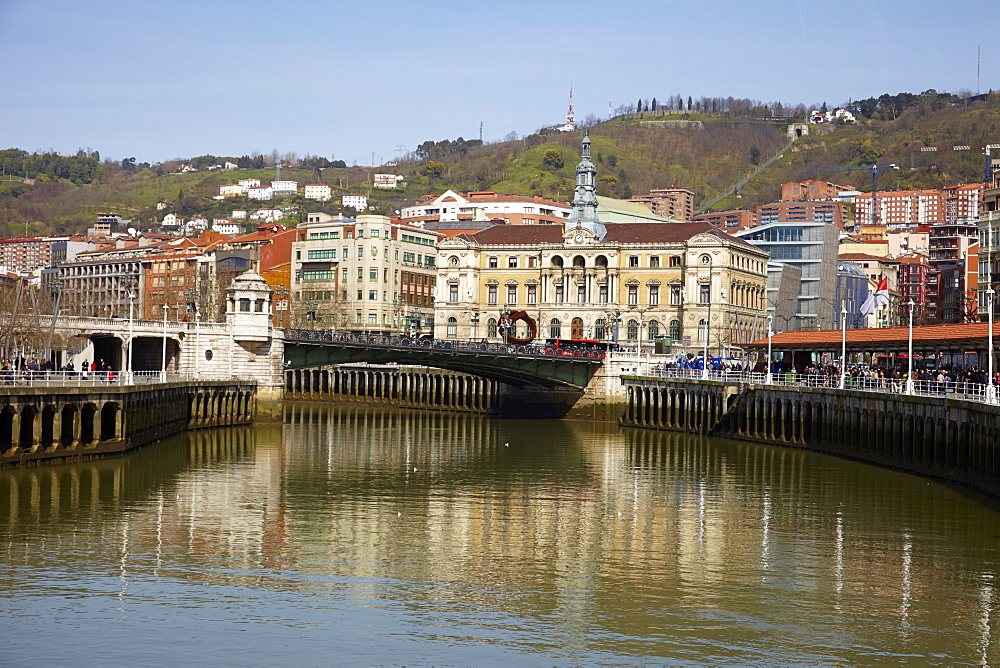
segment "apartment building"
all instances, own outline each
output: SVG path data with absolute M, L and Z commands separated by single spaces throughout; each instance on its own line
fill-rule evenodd
M 837 198 L 841 192 L 854 190 L 854 186 L 842 185 L 820 180 L 809 179 L 802 181 L 794 181 L 786 182 L 781 185 L 781 201 L 804 201 L 831 200 Z
M 756 212 L 758 225 L 777 223 L 815 222 L 833 225 L 839 229 L 843 229 L 851 223 L 848 205 L 842 202 L 834 201 L 809 201 L 784 201 L 758 206 Z
M 437 256 L 435 245 L 442 234 L 395 222 L 386 216 L 362 215 L 354 219 L 311 222 L 300 226 L 292 246 L 291 273 L 291 302 L 298 311 L 290 316 L 297 326 L 312 326 L 367 333 L 428 333 L 433 323 L 434 295 L 437 276 Z M 314 319 L 306 320 L 303 315 L 311 311 L 316 315 Z
M 725 231 L 731 234 L 737 231 L 755 227 L 758 223 L 757 213 L 752 210 L 735 210 L 715 212 L 694 215 L 691 219 L 692 222 L 706 222 L 717 228 Z
M 572 207 L 539 196 L 527 197 L 512 195 L 503 195 L 490 191 L 458 192 L 449 190 L 435 197 L 427 196 L 421 198 L 412 206 L 401 208 L 399 221 L 410 224 L 419 223 L 498 220 L 510 225 L 561 225 L 570 215 Z
M 648 194 L 634 197 L 629 200 L 631 202 L 645 204 L 656 215 L 681 221 L 691 221 L 694 215 L 694 204 L 695 194 L 687 189 L 676 187 L 650 190 Z
M 876 225 L 888 230 L 903 228 L 915 228 L 922 224 L 931 224 L 945 221 L 945 201 L 941 190 L 888 191 L 877 193 Z M 872 218 L 872 193 L 860 193 L 854 198 L 855 208 L 855 219 L 859 225 L 869 225 Z

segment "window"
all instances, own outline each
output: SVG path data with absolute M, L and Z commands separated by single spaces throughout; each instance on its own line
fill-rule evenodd
M 676 341 L 680 339 L 680 321 L 676 319 L 671 320 L 669 327 L 669 334 L 670 338 Z
M 404 252 L 403 257 L 403 262 L 416 263 L 416 254 L 412 252 Z
M 629 267 L 639 267 L 639 256 L 628 256 L 627 265 Z
M 371 230 L 370 233 L 370 238 L 379 238 L 380 234 L 380 230 Z
M 648 303 L 651 305 L 659 305 L 659 286 L 649 286 L 649 292 Z
M 362 300 L 363 298 L 363 291 L 362 289 L 358 289 L 357 292 L 357 298 L 358 300 Z
M 647 332 L 647 336 L 649 340 L 656 340 L 659 336 L 660 326 L 657 320 L 653 320 L 649 322 Z
M 342 250 L 342 258 L 347 259 L 349 251 L 348 247 L 344 247 Z
M 309 260 L 324 259 L 336 259 L 337 254 L 336 249 L 332 249 L 328 250 L 310 250 L 306 253 Z
M 632 319 L 627 322 L 627 333 L 626 335 L 628 340 L 633 341 L 637 340 L 638 336 L 639 325 L 638 321 Z
M 564 288 L 562 284 L 555 286 L 555 303 L 564 303 Z
M 378 323 L 378 318 L 376 313 L 369 313 L 368 318 L 368 324 L 373 325 L 377 325 Z
M 357 280 L 359 281 L 363 280 L 363 268 L 359 267 L 357 269 Z
M 537 268 L 538 264 L 538 258 L 534 256 L 529 256 L 527 259 L 527 268 Z
M 707 320 L 701 318 L 698 325 L 698 341 L 707 341 Z
M 491 256 L 489 257 L 488 258 L 488 268 L 497 268 L 498 266 L 498 258 L 495 256 Z
M 630 305 L 636 305 L 638 302 L 638 286 L 632 285 L 628 287 L 628 292 L 627 303 Z
M 508 256 L 508 268 L 517 268 L 518 266 L 518 257 L 516 256 Z
M 379 276 L 379 272 L 377 268 L 373 268 L 369 270 L 369 279 L 373 281 L 378 281 Z
M 537 285 L 526 285 L 527 293 L 526 304 L 535 304 L 537 301 Z
M 459 302 L 459 287 L 457 283 L 452 283 L 454 284 L 449 284 L 449 302 Z
M 606 335 L 605 331 L 606 321 L 603 319 L 596 319 L 595 322 L 595 338 L 598 340 L 603 340 Z
M 497 336 L 497 320 L 494 318 L 489 318 L 487 321 L 486 337 L 493 337 Z
M 708 284 L 703 284 L 699 286 L 699 303 L 704 304 L 709 304 L 711 301 L 711 286 Z
M 300 277 L 302 281 L 319 280 L 333 280 L 335 277 L 335 270 L 315 270 L 313 271 L 303 270 Z
M 358 246 L 357 249 L 357 257 L 361 259 L 364 255 L 364 247 L 362 246 Z
M 250 312 L 250 298 L 239 298 L 239 310 L 242 312 Z
M 509 285 L 507 288 L 507 293 L 506 304 L 515 304 L 517 301 L 517 286 L 513 285 Z
M 680 305 L 682 301 L 682 292 L 680 286 L 670 286 L 670 305 Z
M 345 283 L 348 279 L 348 269 L 343 267 L 342 272 L 342 279 Z
M 660 267 L 660 256 L 651 256 L 649 259 L 649 266 L 652 268 L 656 268 Z
M 675 256 L 669 256 L 668 262 L 668 266 L 673 267 L 680 267 L 682 263 L 682 259 L 681 256 Z
M 604 304 L 608 303 L 608 285 L 599 285 L 599 302 Z
M 378 291 L 376 290 L 369 290 L 368 299 L 371 300 L 377 300 L 377 295 Z
M 449 317 L 447 323 L 447 338 L 457 338 L 457 319 L 454 317 Z
M 550 322 L 550 327 L 549 338 L 561 338 L 561 322 L 557 319 L 553 318 Z
M 586 287 L 585 285 L 577 285 L 577 303 L 581 304 L 585 304 L 587 302 Z
M 498 303 L 497 286 L 493 285 L 488 285 L 488 304 L 494 304 L 494 305 Z

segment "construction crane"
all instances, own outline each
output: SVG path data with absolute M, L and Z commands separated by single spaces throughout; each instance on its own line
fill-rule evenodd
M 876 204 L 877 192 L 877 175 L 880 170 L 887 169 L 899 169 L 899 165 L 894 163 L 886 165 L 850 166 L 804 170 L 804 173 L 823 172 L 852 171 L 870 171 L 872 178 L 872 202 L 871 225 L 877 225 L 877 208 Z
M 922 147 L 914 153 L 949 151 L 983 150 L 985 158 L 985 163 L 983 177 L 983 183 L 984 191 L 991 189 L 992 171 L 991 150 L 996 149 L 1000 149 L 1000 144 L 989 144 L 977 146 L 967 145 L 943 146 Z

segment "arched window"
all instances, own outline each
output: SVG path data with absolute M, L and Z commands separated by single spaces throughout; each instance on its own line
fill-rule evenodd
M 554 318 L 550 322 L 550 338 L 561 338 L 561 323 L 558 319 Z
M 703 342 L 707 340 L 707 335 L 708 325 L 706 319 L 700 319 L 698 325 L 698 340 Z
M 678 341 L 681 336 L 681 325 L 679 320 L 675 319 L 670 321 L 669 330 L 669 334 L 670 338 L 674 341 Z
M 581 255 L 576 255 L 573 260 L 573 266 L 576 268 L 581 268 L 581 269 L 585 267 L 585 258 Z
M 649 322 L 647 331 L 649 340 L 655 340 L 659 336 L 660 332 L 660 325 L 657 320 L 653 320 Z
M 497 319 L 493 318 L 488 318 L 486 326 L 486 337 L 497 337 Z
M 447 321 L 447 338 L 457 338 L 457 319 L 453 317 L 449 317 Z
M 633 319 L 627 322 L 627 339 L 633 341 L 637 340 L 638 336 L 639 322 Z
M 606 321 L 603 319 L 597 319 L 595 322 L 595 339 L 599 340 L 603 340 L 606 336 Z

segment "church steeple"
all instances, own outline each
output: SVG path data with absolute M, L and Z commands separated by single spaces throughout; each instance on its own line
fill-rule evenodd
M 596 195 L 596 166 L 590 161 L 590 136 L 584 136 L 582 143 L 582 158 L 576 169 L 576 183 L 573 202 L 573 210 L 564 227 L 567 231 L 574 228 L 583 228 L 592 232 L 599 239 L 603 239 L 606 229 L 597 216 L 598 203 Z

